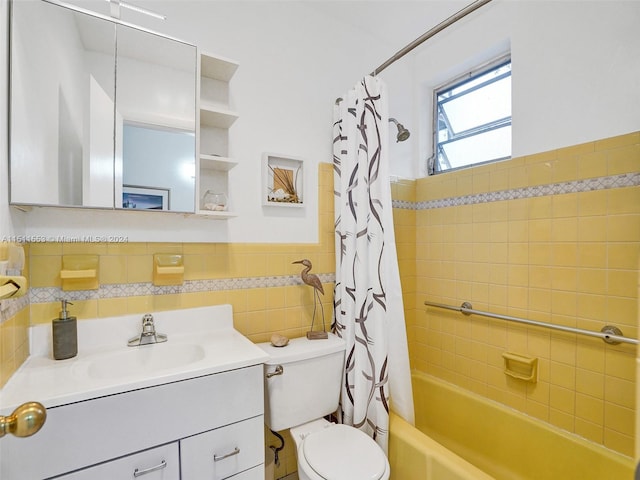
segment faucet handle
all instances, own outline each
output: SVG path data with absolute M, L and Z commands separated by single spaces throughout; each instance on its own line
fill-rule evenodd
M 154 320 L 152 314 L 145 314 L 142 318 L 142 334 L 145 335 L 151 335 L 155 333 L 155 329 Z

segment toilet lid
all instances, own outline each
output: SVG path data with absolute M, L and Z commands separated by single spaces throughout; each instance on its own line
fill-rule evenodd
M 306 461 L 317 474 L 326 479 L 337 480 L 379 480 L 386 469 L 386 458 L 383 452 L 373 439 L 355 428 L 340 424 L 333 426 L 314 433 L 305 438 L 303 445 L 303 451 Z

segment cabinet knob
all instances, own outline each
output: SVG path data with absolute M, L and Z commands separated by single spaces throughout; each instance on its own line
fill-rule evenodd
M 46 408 L 41 404 L 37 402 L 27 402 L 16 408 L 12 414 L 8 416 L 0 416 L 0 438 L 9 433 L 19 437 L 28 437 L 38 432 L 45 422 L 46 418 Z

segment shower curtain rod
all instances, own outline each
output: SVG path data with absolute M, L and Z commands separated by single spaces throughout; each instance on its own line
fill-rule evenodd
M 479 8 L 492 1 L 493 0 L 476 0 L 442 22 L 429 30 L 418 38 L 400 50 L 377 68 L 371 73 L 373 77 L 414 49 L 438 33 Z
M 626 343 L 635 345 L 639 344 L 638 340 L 630 338 L 624 337 L 619 328 L 611 325 L 607 325 L 602 328 L 600 332 L 570 327 L 544 322 L 497 314 L 476 310 L 475 311 L 469 302 L 465 302 L 459 307 L 443 304 L 425 301 L 423 305 L 456 311 L 466 315 L 470 315 L 474 314 L 491 318 L 498 319 L 556 330 L 600 338 L 607 343 L 611 344 Z

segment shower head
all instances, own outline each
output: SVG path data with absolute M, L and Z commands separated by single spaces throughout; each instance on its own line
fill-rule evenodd
M 394 118 L 389 118 L 389 122 L 393 122 L 397 127 L 398 131 L 397 136 L 397 142 L 401 142 L 406 140 L 409 138 L 410 134 L 409 130 L 408 130 Z

